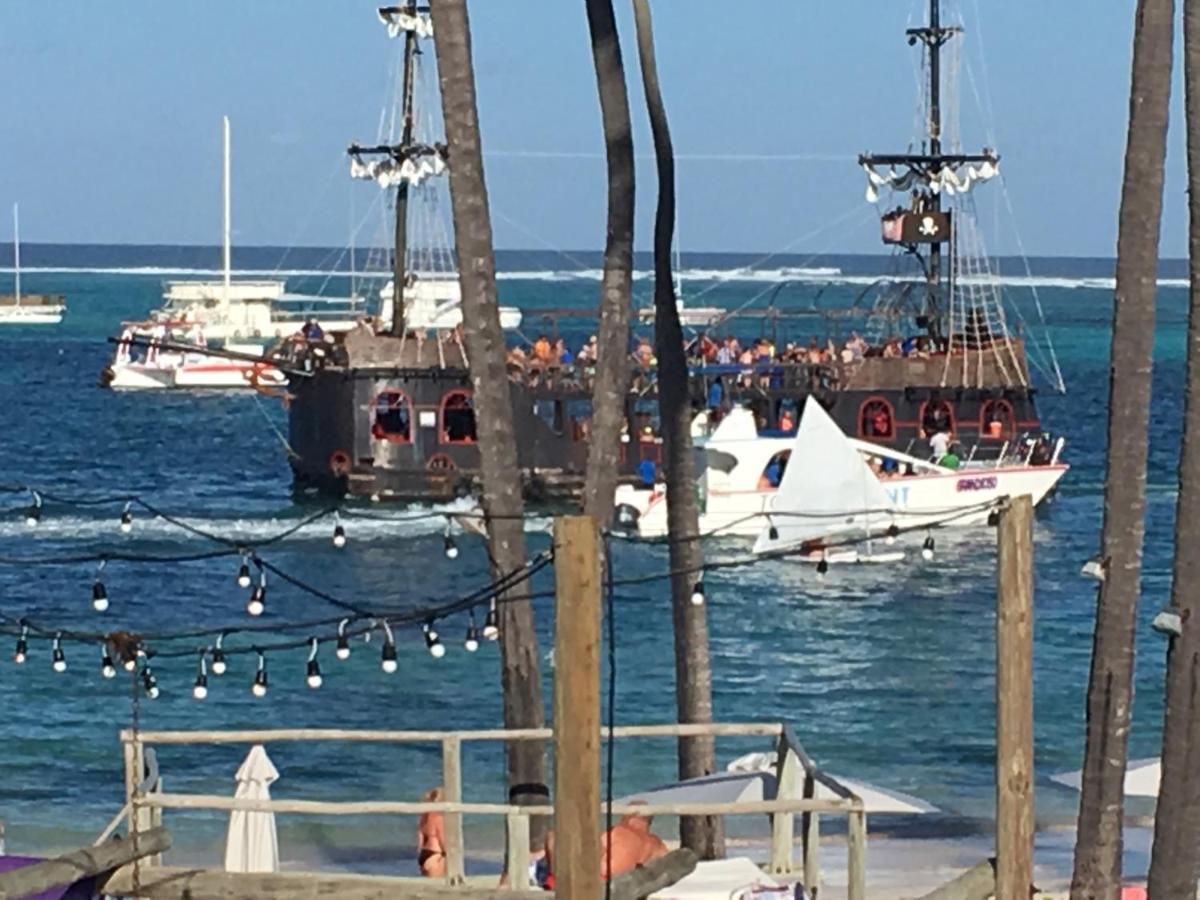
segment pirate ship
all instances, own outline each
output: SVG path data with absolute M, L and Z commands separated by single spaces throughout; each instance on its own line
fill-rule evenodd
M 868 178 L 867 200 L 880 208 L 882 239 L 892 250 L 895 274 L 872 285 L 844 315 L 862 317 L 864 338 L 828 353 L 782 355 L 762 345 L 755 360 L 720 358 L 710 340 L 735 323 L 718 320 L 696 343 L 690 384 L 695 406 L 710 422 L 735 406 L 750 407 L 762 432 L 794 424 L 806 396 L 814 394 L 846 434 L 903 451 L 922 452 L 927 434 L 949 428 L 974 460 L 994 459 L 1041 429 L 1024 337 L 1011 330 L 999 280 L 988 261 L 975 221 L 973 188 L 997 176 L 1000 156 L 992 149 L 967 154 L 943 128 L 943 51 L 963 33 L 958 25 L 942 25 L 941 0 L 930 0 L 928 24 L 907 31 L 909 44 L 920 48 L 927 77 L 923 99 L 924 133 L 908 153 L 863 155 L 858 159 Z M 388 130 L 373 146 L 350 145 L 351 175 L 372 179 L 392 194 L 394 214 L 391 286 L 384 289 L 380 320 L 339 336 L 335 344 L 290 344 L 287 365 L 304 373 L 291 382 L 290 439 L 295 485 L 338 493 L 412 500 L 442 500 L 476 491 L 479 462 L 468 358 L 458 332 L 458 284 L 450 252 L 432 253 L 410 227 L 413 200 L 426 207 L 449 162 L 445 147 L 427 132 L 435 117 L 417 108 L 416 87 L 426 65 L 421 43 L 434 39 L 427 7 L 403 4 L 378 10 L 392 37 L 403 37 L 396 105 Z M 544 359 L 510 364 L 512 400 L 522 468 L 531 496 L 571 496 L 581 489 L 586 462 L 591 410 L 589 365 Z M 652 477 L 662 458 L 653 364 L 632 356 L 621 459 L 623 478 L 632 483 Z M 1051 385 L 1061 388 L 1061 377 L 1052 366 Z M 520 312 L 508 309 L 502 318 L 511 323 Z

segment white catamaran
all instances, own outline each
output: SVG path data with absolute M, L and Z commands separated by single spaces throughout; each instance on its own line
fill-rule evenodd
M 30 294 L 22 295 L 18 204 L 13 203 L 14 261 L 14 295 L 0 295 L 0 325 L 51 325 L 60 323 L 66 310 L 65 299 L 60 295 Z

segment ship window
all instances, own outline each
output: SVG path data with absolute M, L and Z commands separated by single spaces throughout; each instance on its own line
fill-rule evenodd
M 476 439 L 476 423 L 471 392 L 455 389 L 444 396 L 441 405 L 441 427 L 440 431 L 442 443 L 474 443 Z
M 875 397 L 865 401 L 860 408 L 859 421 L 859 435 L 864 438 L 874 440 L 892 440 L 895 436 L 895 419 L 892 406 L 886 399 Z
M 790 458 L 791 450 L 783 450 L 771 457 L 759 478 L 758 490 L 768 490 L 778 488 L 782 480 Z
M 371 430 L 373 438 L 399 443 L 409 443 L 412 437 L 412 406 L 407 394 L 398 390 L 384 390 L 376 396 L 373 406 L 373 418 Z
M 1003 439 L 1011 439 L 1016 433 L 1015 415 L 1011 403 L 1004 399 L 987 400 L 981 407 L 980 434 L 982 438 Z
M 636 401 L 634 408 L 634 433 L 639 441 L 647 442 L 654 441 L 661 433 L 661 422 L 658 403 L 656 399 L 643 398 Z
M 927 437 L 944 430 L 952 434 L 955 432 L 955 419 L 953 407 L 947 400 L 929 400 L 922 404 L 920 411 L 920 420 L 922 430 Z

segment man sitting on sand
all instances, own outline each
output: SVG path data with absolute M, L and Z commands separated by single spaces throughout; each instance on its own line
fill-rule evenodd
M 418 828 L 417 845 L 417 859 L 422 875 L 429 878 L 443 878 L 446 873 L 445 837 L 443 813 L 438 812 L 428 812 L 421 815 Z M 441 802 L 443 798 L 443 789 L 439 786 L 424 794 L 423 801 L 432 803 Z
M 663 841 L 650 831 L 652 818 L 629 813 L 601 837 L 601 877 L 606 880 L 634 869 L 666 855 L 668 851 Z

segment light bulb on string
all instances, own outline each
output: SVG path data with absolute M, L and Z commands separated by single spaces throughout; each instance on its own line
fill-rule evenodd
M 96 612 L 105 612 L 109 607 L 110 603 L 105 586 L 101 578 L 101 574 L 105 567 L 106 561 L 102 560 L 98 567 L 92 588 L 92 603 L 93 607 Z
M 133 528 L 133 519 L 131 510 L 132 501 L 126 503 L 120 517 L 119 527 L 120 533 L 128 534 L 132 532 Z
M 224 635 L 218 635 L 212 650 L 212 658 L 211 671 L 216 676 L 224 675 L 227 670 L 227 664 L 224 651 L 222 645 Z
M 240 588 L 250 588 L 252 581 L 250 569 L 247 557 L 243 554 L 242 559 L 237 576 L 237 583 Z
M 345 530 L 335 512 L 335 524 L 333 532 L 332 543 L 335 548 L 341 549 L 346 545 L 347 539 Z
M 923 543 L 921 554 L 924 560 L 930 561 L 934 558 L 935 542 L 932 534 L 928 534 Z
M 25 512 L 25 522 L 28 527 L 32 528 L 37 526 L 40 521 L 42 509 L 42 500 L 40 494 L 35 491 L 31 491 L 32 502 Z
M 499 637 L 499 629 L 498 614 L 496 604 L 496 599 L 493 597 L 490 602 L 489 608 L 482 631 L 483 637 L 489 641 L 496 641 Z
M 160 691 L 155 677 L 149 665 L 148 664 L 143 667 L 142 672 L 143 689 L 148 698 L 152 700 L 156 699 L 160 696 Z
M 469 610 L 469 622 L 464 642 L 464 646 L 467 652 L 476 652 L 479 647 L 479 635 L 476 626 L 474 614 L 474 609 Z
M 445 655 L 446 649 L 434 627 L 434 622 L 431 620 L 425 624 L 423 628 L 426 645 L 429 652 L 434 658 L 440 658 Z
M 66 671 L 67 665 L 64 652 L 61 645 L 61 632 L 55 636 L 53 641 L 52 658 L 52 668 L 57 673 L 62 673 Z
M 703 581 L 697 581 L 694 586 L 690 597 L 690 601 L 693 606 L 699 607 L 704 605 L 705 601 L 705 595 Z
M 258 663 L 255 677 L 251 689 L 254 696 L 260 698 L 266 696 L 268 689 L 268 681 L 266 667 L 266 660 L 264 654 L 260 651 L 256 651 L 258 654 Z
M 192 694 L 194 699 L 199 700 L 203 700 L 207 698 L 208 694 L 208 680 L 207 676 L 205 654 L 201 652 L 198 658 L 198 671 L 196 679 L 193 686 Z
M 117 671 L 107 643 L 101 645 L 102 658 L 101 671 L 102 677 L 106 679 L 112 679 L 116 677 Z
M 349 619 L 344 619 L 339 622 L 336 641 L 335 654 L 336 658 L 342 661 L 346 660 L 350 657 L 351 651 L 349 640 L 345 630 L 349 623 Z
M 22 623 L 22 628 L 16 644 L 13 659 L 16 664 L 20 665 L 25 663 L 27 659 L 28 647 L 28 626 Z
M 309 656 L 307 662 L 306 682 L 308 687 L 315 690 L 322 686 L 323 681 L 317 656 L 319 643 L 317 637 L 311 638 L 311 647 Z
M 396 673 L 398 666 L 396 648 L 392 631 L 386 621 L 380 621 L 385 634 L 385 639 L 381 656 L 381 667 L 384 672 L 388 674 Z
M 123 660 L 122 666 L 126 672 L 134 672 L 137 668 L 140 659 L 144 658 L 145 654 L 143 650 L 138 647 L 134 653 Z
M 264 569 L 260 571 L 260 580 L 253 590 L 247 604 L 247 613 L 252 616 L 257 617 L 263 615 L 265 608 L 265 601 L 267 592 L 266 571 Z
M 447 516 L 444 538 L 444 552 L 446 557 L 452 560 L 457 558 L 459 554 L 459 550 L 451 534 L 451 520 Z

